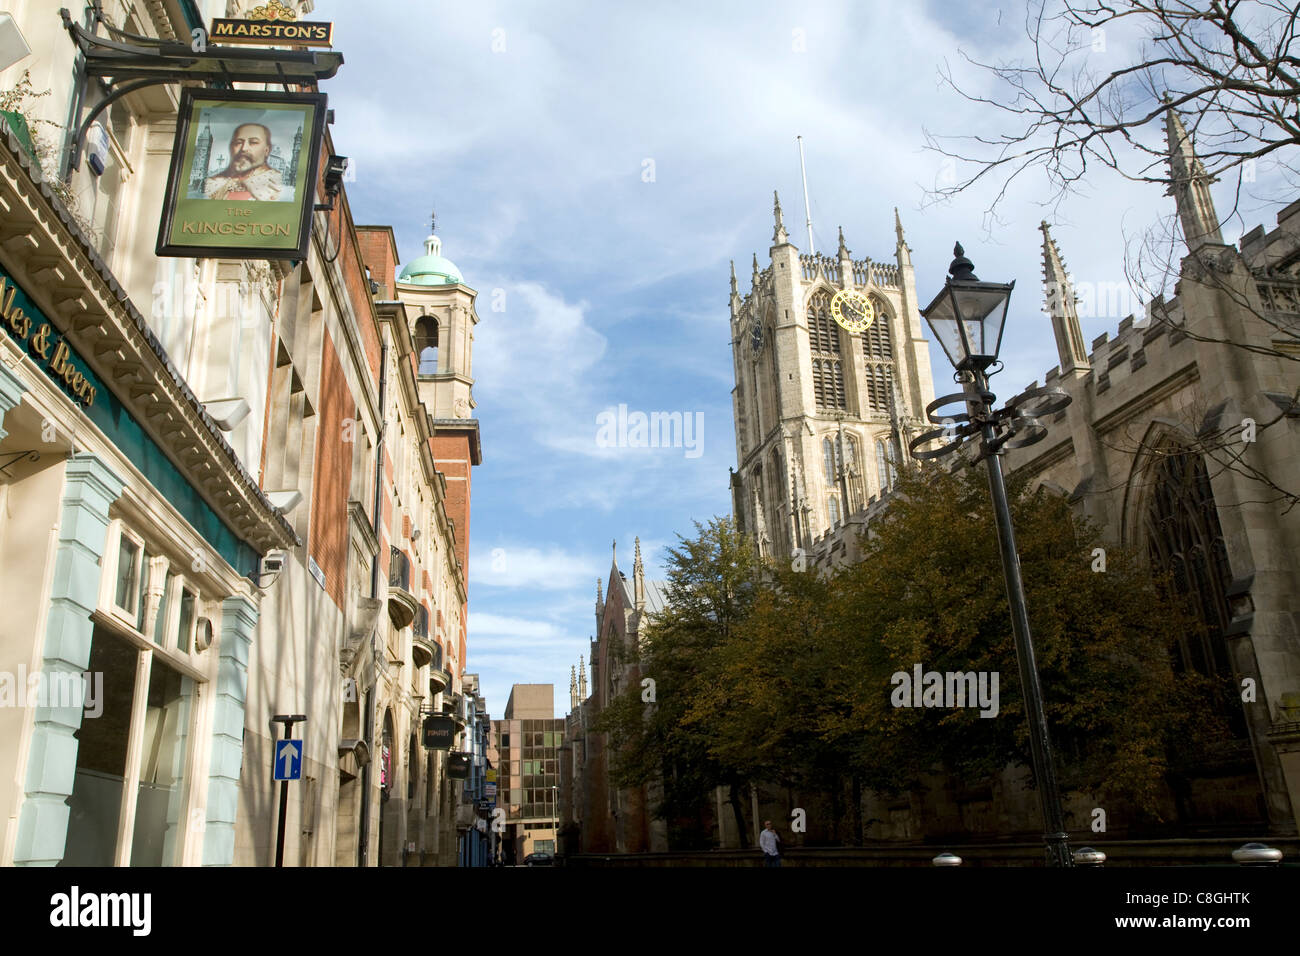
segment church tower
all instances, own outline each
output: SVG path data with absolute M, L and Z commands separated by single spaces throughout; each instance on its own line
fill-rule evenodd
M 823 546 L 832 534 L 858 518 L 870 502 L 892 487 L 908 443 L 923 427 L 924 406 L 934 398 L 928 344 L 923 334 L 909 250 L 895 209 L 896 244 L 892 263 L 852 258 L 841 228 L 836 255 L 803 254 L 789 241 L 778 197 L 774 197 L 775 228 L 767 266 L 761 272 L 755 255 L 749 293 L 741 298 L 732 264 L 730 322 L 735 381 L 733 399 L 738 465 L 732 476 L 733 510 L 740 528 L 756 536 L 762 554 L 785 557 L 798 548 L 811 552 Z M 842 293 L 859 293 L 870 302 L 874 320 L 859 333 L 837 324 L 833 312 L 846 306 Z

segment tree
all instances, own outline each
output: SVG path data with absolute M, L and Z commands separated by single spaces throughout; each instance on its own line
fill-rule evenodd
M 1004 200 L 1009 183 L 1030 169 L 1042 168 L 1058 201 L 1084 184 L 1095 166 L 1111 169 L 1128 179 L 1173 187 L 1177 173 L 1166 169 L 1167 149 L 1161 134 L 1169 107 L 1197 118 L 1190 132 L 1209 177 L 1235 176 L 1239 189 L 1256 179 L 1259 160 L 1268 160 L 1290 174 L 1296 172 L 1294 147 L 1300 144 L 1300 43 L 1297 39 L 1296 10 L 1281 0 L 1212 0 L 1207 4 L 1173 0 L 1131 0 L 1120 5 L 1092 0 L 1030 0 L 1024 24 L 1033 48 L 1031 62 L 994 64 L 964 58 L 995 79 L 995 94 L 966 93 L 947 67 L 940 74 L 964 98 L 1006 115 L 1013 125 L 1009 132 L 958 137 L 926 136 L 929 145 L 947 157 L 974 165 L 972 174 L 935 190 L 937 197 L 952 196 L 987 178 L 1002 181 L 989 212 Z M 941 143 L 948 138 L 968 144 L 951 150 Z
M 825 723 L 823 732 L 856 742 L 848 757 L 870 786 L 886 791 L 907 789 L 937 765 L 963 778 L 988 776 L 1012 762 L 1028 766 L 1028 737 L 997 542 L 987 491 L 977 471 L 910 470 L 900 477 L 897 499 L 873 529 L 860 561 L 835 577 L 845 637 L 836 653 L 843 669 L 855 673 L 843 721 Z M 1027 493 L 1023 481 L 1011 480 L 1010 488 L 1031 623 L 1049 723 L 1065 786 L 1131 802 L 1157 816 L 1170 752 L 1189 741 L 1222 737 L 1223 722 L 1205 718 L 1207 682 L 1196 674 L 1174 674 L 1170 651 L 1180 629 L 1198 626 L 1155 586 L 1132 556 L 1117 548 L 1105 549 L 1105 572 L 1094 571 L 1097 530 L 1072 513 L 1065 499 L 1045 492 Z M 922 709 L 895 706 L 890 690 L 894 673 L 912 673 L 918 663 L 924 671 L 999 673 L 997 717 L 984 718 L 976 708 Z

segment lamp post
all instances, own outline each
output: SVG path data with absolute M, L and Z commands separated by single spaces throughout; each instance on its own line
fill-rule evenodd
M 1071 397 L 1056 388 L 1030 389 L 1011 399 L 1002 410 L 992 409 L 996 396 L 988 390 L 988 368 L 996 363 L 1013 284 L 982 282 L 974 275 L 973 265 L 958 242 L 943 290 L 922 313 L 956 370 L 955 380 L 964 385 L 963 392 L 938 398 L 925 409 L 931 423 L 947 426 L 920 434 L 909 446 L 917 459 L 937 458 L 955 451 L 971 438 L 978 438 L 979 450 L 972 463 L 985 459 L 1029 729 L 1032 763 L 1040 797 L 1048 866 L 1073 866 L 1070 854 L 1023 589 L 1020 565 L 1000 459 L 1004 448 L 1022 447 L 1042 440 L 1047 430 L 1037 419 L 1068 406 Z M 968 412 L 946 417 L 936 414 L 941 407 L 963 401 Z M 946 443 L 934 450 L 921 447 L 941 438 Z

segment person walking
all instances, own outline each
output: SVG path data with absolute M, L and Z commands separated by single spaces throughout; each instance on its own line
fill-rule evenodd
M 764 866 L 769 867 L 781 867 L 781 854 L 780 850 L 781 842 L 780 836 L 775 830 L 771 820 L 765 820 L 764 829 L 760 834 L 759 845 L 764 854 Z

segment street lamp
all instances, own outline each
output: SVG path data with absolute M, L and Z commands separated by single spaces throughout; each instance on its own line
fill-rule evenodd
M 931 424 L 947 426 L 922 433 L 909 444 L 915 459 L 939 458 L 962 448 L 967 439 L 979 437 L 978 453 L 971 463 L 986 460 L 1021 681 L 1029 725 L 1032 763 L 1040 797 L 1048 866 L 1072 866 L 1024 596 L 1019 559 L 1000 459 L 1003 448 L 1025 447 L 1043 439 L 1047 430 L 1037 419 L 1063 409 L 1072 399 L 1059 388 L 1034 388 L 1017 395 L 999 410 L 992 409 L 996 396 L 988 390 L 988 368 L 996 364 L 1013 284 L 982 282 L 974 275 L 973 265 L 958 242 L 944 288 L 922 313 L 957 372 L 954 379 L 965 387 L 963 392 L 939 397 L 925 408 Z M 964 401 L 968 412 L 950 416 L 937 414 L 942 407 Z M 945 441 L 938 449 L 921 447 L 941 438 Z

